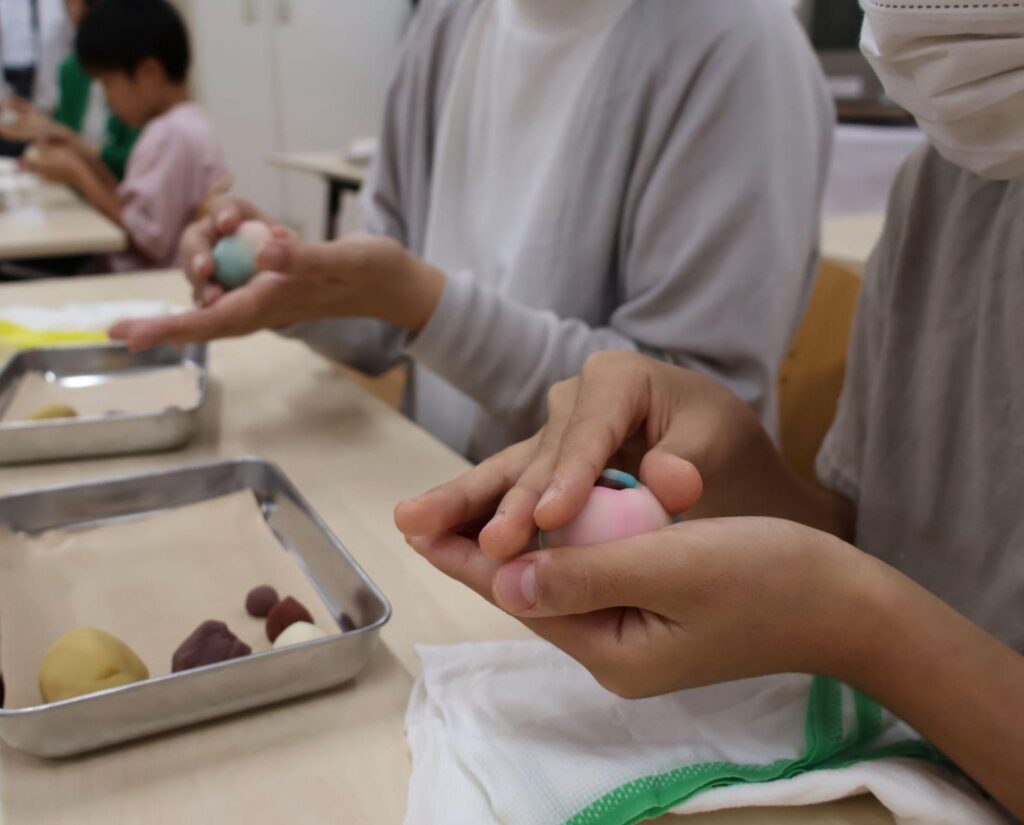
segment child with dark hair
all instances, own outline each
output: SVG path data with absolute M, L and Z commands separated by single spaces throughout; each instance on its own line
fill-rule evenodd
M 8 100 L 5 107 L 6 119 L 0 118 L 0 138 L 22 144 L 38 141 L 50 145 L 62 145 L 73 149 L 87 160 L 101 176 L 106 174 L 98 168 L 100 163 L 118 180 L 123 178 L 129 156 L 139 133 L 108 110 L 102 95 L 94 88 L 94 82 L 75 54 L 71 52 L 60 65 L 57 77 L 58 99 L 56 108 L 51 114 L 32 107 L 28 101 L 20 99 Z M 103 0 L 63 0 L 68 21 L 76 29 L 87 10 Z
M 76 54 L 84 68 L 102 84 L 110 109 L 129 126 L 143 130 L 129 158 L 124 181 L 115 187 L 76 153 L 65 148 L 41 146 L 27 154 L 28 165 L 34 172 L 76 188 L 92 205 L 124 227 L 130 237 L 132 250 L 111 260 L 114 270 L 126 270 L 174 265 L 179 238 L 204 201 L 228 176 L 211 126 L 199 107 L 188 98 L 187 78 L 190 62 L 190 48 L 187 30 L 178 12 L 165 0 L 97 0 L 82 18 L 76 40 Z

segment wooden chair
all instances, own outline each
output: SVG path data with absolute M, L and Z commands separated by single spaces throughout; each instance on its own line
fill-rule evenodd
M 849 337 L 862 281 L 859 274 L 829 262 L 823 262 L 804 317 L 780 374 L 780 432 L 782 452 L 790 466 L 803 477 L 816 483 L 815 460 L 823 440 L 835 417 L 844 378 Z

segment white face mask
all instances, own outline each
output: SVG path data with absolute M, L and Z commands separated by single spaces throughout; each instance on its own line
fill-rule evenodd
M 1024 177 L 1024 4 L 1010 0 L 974 4 L 960 0 L 860 0 L 866 13 L 861 48 L 881 79 L 890 98 L 912 113 L 944 158 L 981 176 L 1004 180 Z

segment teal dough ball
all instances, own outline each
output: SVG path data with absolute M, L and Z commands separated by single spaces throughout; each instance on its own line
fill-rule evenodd
M 257 221 L 246 221 L 241 225 L 236 233 L 220 240 L 213 252 L 216 268 L 215 279 L 228 290 L 244 286 L 257 272 L 256 258 L 262 246 L 272 238 L 271 229 L 264 223 Z
M 213 255 L 216 266 L 216 280 L 227 289 L 232 289 L 240 287 L 247 283 L 256 273 L 255 257 L 249 244 L 236 236 L 230 236 L 222 239 L 215 247 Z

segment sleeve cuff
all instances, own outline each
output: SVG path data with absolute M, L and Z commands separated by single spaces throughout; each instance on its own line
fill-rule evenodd
M 479 319 L 473 317 L 473 306 L 478 288 L 466 274 L 460 274 L 448 277 L 438 305 L 425 327 L 407 343 L 406 352 L 425 366 L 437 372 L 446 372 L 454 360 L 460 360 L 460 354 L 464 352 L 467 339 L 471 334 L 470 326 L 474 327 Z

